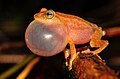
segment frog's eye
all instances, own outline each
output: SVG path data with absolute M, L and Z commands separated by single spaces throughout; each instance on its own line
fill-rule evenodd
M 48 19 L 52 19 L 54 16 L 55 12 L 52 10 L 48 10 L 46 13 L 46 18 Z

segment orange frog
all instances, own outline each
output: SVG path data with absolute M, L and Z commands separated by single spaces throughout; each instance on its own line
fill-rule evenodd
M 66 53 L 65 54 L 66 61 L 68 57 L 70 58 L 69 61 L 66 62 L 66 65 L 68 65 L 68 69 L 71 70 L 72 68 L 72 63 L 73 61 L 77 56 L 75 45 L 80 44 L 84 44 L 90 42 L 91 49 L 92 48 L 97 48 L 97 49 L 93 51 L 89 50 L 83 51 L 85 54 L 86 52 L 89 53 L 97 54 L 99 53 L 108 45 L 108 41 L 106 40 L 101 40 L 101 37 L 106 33 L 102 31 L 102 28 L 97 26 L 97 25 L 87 21 L 79 17 L 73 15 L 61 13 L 59 12 L 54 12 L 52 9 L 48 10 L 44 8 L 42 8 L 40 12 L 35 14 L 34 17 L 35 21 L 34 19 L 29 25 L 26 30 L 25 36 L 25 40 L 28 47 L 32 52 L 40 56 L 51 56 L 55 55 L 59 53 L 65 49 L 67 44 L 69 44 L 70 48 L 70 54 Z

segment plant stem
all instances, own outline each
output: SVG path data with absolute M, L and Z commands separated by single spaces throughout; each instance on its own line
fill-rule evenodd
M 22 72 L 18 75 L 16 79 L 25 79 L 28 75 L 30 72 L 39 61 L 40 59 L 40 57 L 37 57 L 32 60 L 30 61 L 32 62 L 29 62 Z
M 23 67 L 35 57 L 35 55 L 31 54 L 33 55 L 30 55 L 27 59 L 20 63 L 15 65 L 6 71 L 1 74 L 0 75 L 0 79 L 6 79 L 7 78 L 16 72 Z

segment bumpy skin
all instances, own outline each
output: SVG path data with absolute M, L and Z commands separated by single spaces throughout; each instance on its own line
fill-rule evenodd
M 96 25 L 89 22 L 79 17 L 71 15 L 58 12 L 56 12 L 56 18 L 59 18 L 62 23 L 64 23 L 64 27 L 66 27 L 67 28 L 68 36 L 73 39 L 74 43 L 77 44 L 84 44 L 90 41 L 92 35 L 95 31 L 97 27 Z
M 71 45 L 70 46 L 70 54 L 65 53 L 65 56 L 66 60 L 67 60 L 66 65 L 68 65 L 68 69 L 71 70 L 72 68 L 72 63 L 74 59 L 75 59 L 77 55 L 75 47 L 75 44 L 84 44 L 90 42 L 90 45 L 93 49 L 93 47 L 97 47 L 98 49 L 94 51 L 86 50 L 87 51 L 82 51 L 82 53 L 92 53 L 97 54 L 101 52 L 108 44 L 108 41 L 104 40 L 101 40 L 101 37 L 104 35 L 101 27 L 99 27 L 95 24 L 89 22 L 79 17 L 72 15 L 62 13 L 58 12 L 54 12 L 53 10 L 48 10 L 44 8 L 42 8 L 40 12 L 35 14 L 34 16 L 35 20 L 29 25 L 26 31 L 25 36 L 26 43 L 29 49 L 34 53 L 40 56 L 51 56 L 59 53 L 64 50 L 67 44 Z M 67 59 L 69 57 L 70 56 L 69 62 Z

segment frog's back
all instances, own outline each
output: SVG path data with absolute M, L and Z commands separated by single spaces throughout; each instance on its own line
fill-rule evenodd
M 65 26 L 66 28 L 67 26 L 68 36 L 72 38 L 76 45 L 77 44 L 84 44 L 90 41 L 90 40 L 92 36 L 92 35 L 95 31 L 98 26 L 95 24 L 89 22 L 79 17 L 72 15 L 60 13 L 56 13 L 59 15 L 64 17 L 60 17 L 61 20 L 62 18 L 61 22 L 62 20 Z

